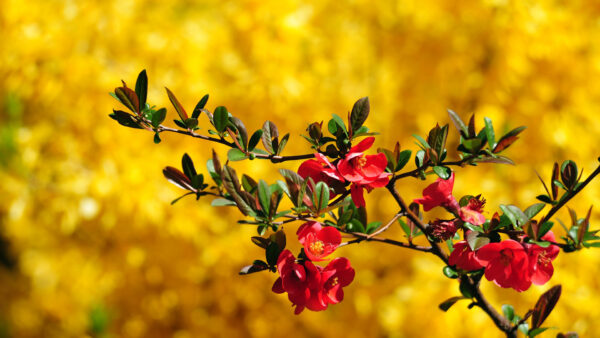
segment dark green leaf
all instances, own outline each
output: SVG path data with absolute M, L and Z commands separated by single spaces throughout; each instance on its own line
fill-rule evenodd
M 314 190 L 313 199 L 313 203 L 317 209 L 318 211 L 323 210 L 328 207 L 327 206 L 329 202 L 329 188 L 326 183 L 322 182 L 318 182 L 315 187 Z
M 380 227 L 382 223 L 381 221 L 376 221 L 368 224 L 366 228 L 366 233 L 369 234 L 370 234 Z
M 277 263 L 278 258 L 281 251 L 278 244 L 274 242 L 269 243 L 269 244 L 266 249 L 266 259 L 269 266 L 275 266 Z
M 215 109 L 213 116 L 213 124 L 215 128 L 219 133 L 224 132 L 227 126 L 227 124 L 229 120 L 229 115 L 227 110 L 224 106 L 220 106 Z
M 397 163 L 395 167 L 395 171 L 399 171 L 400 170 L 407 164 L 410 159 L 412 152 L 411 150 L 405 150 L 400 152 L 398 158 Z
M 524 225 L 529 219 L 519 208 L 513 205 L 500 205 L 500 208 L 510 221 L 515 227 L 520 227 Z
M 197 104 L 192 113 L 192 118 L 193 118 L 197 119 L 200 115 L 206 104 L 209 98 L 209 95 L 207 94 L 202 97 L 202 98 Z
M 265 270 L 269 268 L 269 266 L 264 262 L 259 260 L 255 260 L 253 264 L 244 267 L 240 270 L 239 274 L 241 275 L 245 275 Z
M 546 195 L 539 195 L 535 198 L 545 203 L 552 204 L 553 204 L 552 198 L 551 200 L 550 197 Z
M 108 116 L 120 124 L 127 127 L 138 129 L 142 129 L 142 127 L 137 123 L 132 115 L 123 111 L 117 110 L 113 110 L 113 113 Z
M 363 225 L 358 219 L 354 218 L 347 223 L 346 228 L 349 232 L 352 232 L 365 233 L 365 229 Z
M 474 288 L 469 282 L 467 278 L 461 278 L 459 289 L 462 295 L 466 298 L 473 298 L 475 293 L 475 289 Z
M 159 144 L 161 141 L 161 140 L 160 136 L 158 132 L 157 131 L 154 135 L 153 141 L 155 144 Z
M 448 299 L 440 304 L 438 305 L 439 309 L 445 312 L 451 307 L 458 301 L 462 299 L 467 299 L 464 297 L 452 297 Z
M 190 157 L 187 153 L 185 153 L 182 158 L 182 166 L 184 174 L 190 179 L 197 175 L 196 169 L 195 168 L 193 162 Z
M 338 128 L 339 128 L 347 135 L 348 133 L 345 125 L 342 118 L 339 116 L 335 114 L 332 114 L 332 120 L 336 123 Z
M 538 328 L 528 331 L 528 337 L 534 337 L 540 334 L 550 328 L 546 327 L 543 327 L 545 328 Z
M 198 124 L 198 120 L 195 118 L 189 118 L 185 120 L 184 123 L 188 129 L 194 129 Z
M 179 120 L 173 120 L 175 124 L 179 127 L 183 129 L 187 129 L 188 128 L 187 126 L 183 121 Z
M 146 72 L 146 70 L 142 70 L 139 74 L 136 82 L 135 91 L 139 101 L 139 106 L 141 110 L 145 107 L 147 98 L 148 80 Z
M 369 114 L 370 110 L 370 105 L 368 97 L 363 97 L 354 103 L 351 113 L 350 118 L 351 130 L 354 132 L 358 130 L 362 126 L 366 120 Z
M 258 129 L 260 130 L 255 131 L 251 137 L 248 144 L 248 151 L 253 151 L 256 146 L 261 138 L 263 133 L 263 130 Z

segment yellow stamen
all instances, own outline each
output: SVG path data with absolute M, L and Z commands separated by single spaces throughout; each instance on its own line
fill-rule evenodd
M 324 250 L 324 243 L 321 241 L 319 240 L 312 243 L 310 243 L 309 248 L 312 253 L 317 254 L 322 254 Z

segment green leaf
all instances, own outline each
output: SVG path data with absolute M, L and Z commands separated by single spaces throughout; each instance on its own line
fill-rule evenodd
M 278 130 L 275 124 L 270 121 L 266 121 L 262 127 L 263 132 L 261 137 L 263 145 L 267 151 L 271 154 L 275 153 L 277 147 L 273 146 L 274 139 L 276 140 L 279 135 Z
M 247 150 L 248 142 L 248 136 L 246 128 L 242 121 L 238 118 L 232 116 L 228 119 L 232 122 L 239 134 L 239 140 L 244 150 Z
M 255 260 L 252 264 L 244 267 L 240 270 L 239 275 L 245 275 L 261 271 L 267 270 L 269 267 L 266 263 L 260 260 Z
M 528 337 L 534 337 L 540 334 L 550 328 L 546 327 L 543 327 L 545 328 L 538 328 L 528 331 Z
M 344 133 L 346 135 L 348 134 L 347 130 L 342 118 L 339 116 L 335 114 L 332 114 L 332 119 L 337 125 Z
M 290 135 L 289 133 L 288 133 L 284 135 L 281 140 L 279 146 L 277 150 L 277 155 L 281 154 L 281 153 L 284 149 L 289 139 Z
M 398 158 L 395 168 L 395 171 L 399 171 L 400 170 L 407 164 L 410 159 L 412 152 L 411 150 L 405 150 L 401 152 L 400 151 Z
M 500 208 L 510 221 L 515 227 L 519 228 L 525 224 L 526 224 L 529 219 L 519 208 L 513 205 L 500 205 Z
M 190 156 L 186 153 L 185 153 L 182 158 L 182 165 L 183 171 L 186 176 L 191 179 L 195 176 L 197 175 L 193 162 Z
M 462 134 L 467 135 L 468 131 L 467 127 L 462 120 L 458 115 L 458 114 L 453 111 L 449 109 L 446 111 L 448 111 L 450 118 L 459 132 Z
M 545 207 L 545 203 L 537 203 L 530 206 L 524 210 L 524 214 L 526 215 L 528 219 L 532 219 L 535 216 Z
M 351 113 L 350 119 L 351 129 L 354 132 L 358 130 L 362 126 L 366 120 L 369 114 L 370 110 L 370 105 L 368 97 L 363 97 L 354 103 Z
M 427 149 L 431 148 L 427 141 L 420 136 L 416 134 L 411 135 L 416 138 L 420 144 L 420 147 L 422 147 L 422 149 Z
M 258 185 L 258 196 L 259 202 L 265 214 L 268 214 L 270 209 L 270 204 L 271 190 L 269 185 L 263 180 L 259 180 Z
M 259 129 L 260 130 L 255 131 L 251 137 L 248 144 L 248 151 L 253 151 L 256 146 L 261 138 L 263 133 L 263 130 Z
M 187 129 L 188 128 L 187 126 L 183 121 L 179 120 L 173 120 L 175 124 L 179 127 L 183 129 Z
M 188 115 L 183 107 L 172 92 L 166 87 L 164 88 L 166 89 L 169 99 L 176 110 L 182 121 L 186 121 L 188 119 Z
M 198 124 L 198 120 L 195 118 L 189 118 L 185 120 L 184 123 L 188 129 L 194 129 Z
M 335 120 L 331 119 L 328 123 L 328 128 L 329 132 L 333 135 L 335 135 L 337 134 L 337 130 L 338 128 L 337 124 Z
M 450 178 L 452 172 L 450 168 L 443 166 L 435 166 L 434 165 L 433 170 L 437 175 L 438 176 L 443 179 L 446 180 Z
M 139 106 L 141 110 L 145 107 L 147 98 L 148 80 L 145 68 L 144 71 L 143 69 L 139 74 L 136 83 L 135 88 L 135 92 L 137 96 L 139 101 Z
M 161 139 L 158 132 L 157 131 L 154 135 L 153 141 L 155 144 L 159 144 L 161 141 Z
M 229 115 L 227 110 L 224 106 L 220 106 L 215 109 L 213 116 L 213 124 L 216 130 L 221 133 L 225 131 L 227 124 L 229 120 Z
M 469 139 L 464 139 L 462 143 L 463 146 L 471 153 L 475 153 L 481 149 L 482 141 L 481 139 L 477 138 L 473 138 Z
M 476 232 L 472 231 L 474 232 L 468 232 L 466 236 L 466 239 L 468 244 L 472 251 L 476 251 L 482 247 L 490 243 L 490 238 L 481 234 L 481 233 Z
M 346 228 L 349 232 L 352 232 L 365 233 L 365 229 L 363 225 L 358 219 L 354 218 L 347 223 Z
M 545 195 L 539 195 L 535 198 L 545 203 L 552 204 L 554 204 L 554 202 L 549 196 Z
M 376 221 L 368 224 L 366 228 L 366 233 L 369 234 L 370 234 L 380 227 L 382 223 L 381 221 Z
M 475 293 L 475 290 L 470 284 L 466 278 L 462 278 L 460 282 L 459 289 L 462 295 L 466 298 L 473 298 Z
M 277 243 L 272 241 L 273 242 L 270 242 L 266 249 L 266 259 L 269 266 L 276 266 L 279 255 L 281 251 L 278 244 Z
M 236 148 L 233 148 L 229 150 L 227 154 L 227 157 L 229 161 L 239 161 L 244 160 L 248 158 L 246 154 L 242 151 Z
M 192 113 L 192 118 L 196 118 L 197 119 L 200 115 L 206 104 L 209 98 L 209 95 L 207 94 L 202 97 L 202 98 L 197 104 L 194 109 Z
M 485 124 L 485 130 L 490 151 L 491 150 L 493 150 L 495 146 L 495 133 L 493 127 L 492 120 L 487 117 L 484 118 Z
M 509 322 L 513 322 L 514 316 L 514 310 L 513 306 L 508 304 L 504 304 L 501 308 L 504 315 L 508 320 Z
M 159 110 L 155 111 L 152 115 L 151 122 L 153 127 L 156 128 L 165 120 L 166 116 L 166 112 L 167 112 L 166 108 L 160 108 Z
M 126 112 L 118 110 L 113 110 L 113 114 L 109 114 L 109 117 L 116 121 L 120 124 L 126 127 L 138 129 L 142 129 L 142 127 L 137 123 L 132 115 Z
M 464 297 L 451 297 L 440 304 L 438 305 L 439 309 L 445 312 L 451 307 L 458 301 L 462 299 L 467 299 Z
M 322 182 L 318 182 L 315 187 L 313 197 L 313 202 L 319 211 L 324 209 L 328 207 L 327 206 L 329 202 L 330 195 L 329 192 L 329 188 L 326 183 Z
M 215 207 L 226 206 L 236 206 L 236 203 L 233 201 L 227 199 L 221 198 L 216 198 L 211 202 L 211 206 Z
M 445 266 L 443 269 L 443 274 L 447 277 L 453 279 L 454 279 L 458 278 L 458 274 L 456 270 L 453 268 L 449 266 Z

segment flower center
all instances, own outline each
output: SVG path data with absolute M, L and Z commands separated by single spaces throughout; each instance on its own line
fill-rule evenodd
M 310 243 L 309 248 L 312 253 L 317 254 L 322 254 L 324 250 L 324 244 L 322 241 L 318 240 L 317 241 Z
M 336 276 L 330 280 L 330 287 L 332 287 L 338 284 L 339 282 L 339 281 L 337 276 Z
M 546 252 L 541 252 L 538 256 L 538 264 L 540 264 L 544 266 L 544 267 L 548 266 L 551 262 L 551 259 L 546 256 Z
M 367 161 L 364 155 L 357 158 L 356 162 L 359 167 L 364 167 L 366 165 Z

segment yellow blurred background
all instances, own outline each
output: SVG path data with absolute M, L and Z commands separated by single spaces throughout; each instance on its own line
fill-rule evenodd
M 328 120 L 332 112 L 344 116 L 358 97 L 370 96 L 371 115 L 366 125 L 381 133 L 374 146 L 392 148 L 395 141 L 415 151 L 411 133 L 425 134 L 436 122 L 449 123 L 446 108 L 456 110 L 465 120 L 473 111 L 481 128 L 484 115 L 493 119 L 498 134 L 523 124 L 529 127 L 506 153 L 518 166 L 483 165 L 459 170 L 456 179 L 456 195 L 484 193 L 488 218 L 502 204 L 531 205 L 543 190 L 535 175 L 536 169 L 547 180 L 554 161 L 573 159 L 589 174 L 598 164 L 600 89 L 600 5 L 593 1 L 472 1 L 432 0 L 406 1 L 184 1 L 112 1 L 0 0 L 0 233 L 5 253 L 0 266 L 0 337 L 378 337 L 501 337 L 491 322 L 479 309 L 467 310 L 467 302 L 459 302 L 446 314 L 436 308 L 443 299 L 459 294 L 457 284 L 441 275 L 442 264 L 433 257 L 371 242 L 341 248 L 337 254 L 349 257 L 357 272 L 343 302 L 323 312 L 294 315 L 286 296 L 271 293 L 274 273 L 237 276 L 238 269 L 263 255 L 248 239 L 257 230 L 250 226 L 236 224 L 239 215 L 235 209 L 212 208 L 208 199 L 187 198 L 172 206 L 168 203 L 182 193 L 164 179 L 160 170 L 167 165 L 179 166 L 181 155 L 187 151 L 201 171 L 213 147 L 224 157 L 226 149 L 178 135 L 163 134 L 163 144 L 154 145 L 151 133 L 122 127 L 106 116 L 120 105 L 108 95 L 124 79 L 132 87 L 140 70 L 147 69 L 150 82 L 148 102 L 169 108 L 168 122 L 176 117 L 162 86 L 168 86 L 190 112 L 203 94 L 210 93 L 209 110 L 223 104 L 255 131 L 267 118 L 292 135 L 285 155 L 307 153 L 308 145 L 299 136 L 310 122 Z M 546 324 L 587 337 L 600 335 L 599 251 L 587 250 L 570 254 L 561 253 L 555 262 L 556 272 L 550 283 L 521 294 L 483 282 L 483 289 L 497 308 L 509 301 L 522 316 L 551 285 L 563 284 L 563 297 Z M 385 193 L 375 192 L 366 197 L 371 219 L 386 222 L 396 206 Z M 236 170 L 274 181 L 274 167 L 265 161 L 235 163 Z M 570 205 L 582 215 L 600 196 L 596 181 Z M 404 180 L 398 186 L 407 201 L 417 197 L 428 182 Z M 458 135 L 452 125 L 448 142 L 455 146 Z M 385 236 L 401 238 L 399 227 L 393 227 Z M 292 226 L 287 239 L 297 249 Z M 598 213 L 594 211 L 592 227 L 598 228 Z M 203 115 L 200 125 L 205 133 L 208 126 Z M 553 336 L 560 331 L 550 330 L 542 336 Z M 294 169 L 299 163 L 286 163 L 284 167 Z

